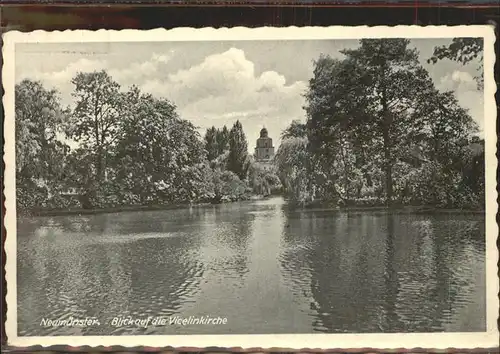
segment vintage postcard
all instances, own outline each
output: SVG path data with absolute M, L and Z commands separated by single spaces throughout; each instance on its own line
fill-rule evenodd
M 10 346 L 50 345 L 303 348 L 485 348 L 498 346 L 497 206 L 496 177 L 496 127 L 494 30 L 488 26 L 255 28 L 43 32 L 4 34 L 5 179 L 6 211 L 7 333 Z

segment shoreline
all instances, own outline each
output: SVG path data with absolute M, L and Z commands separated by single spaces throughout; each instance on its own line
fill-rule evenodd
M 371 206 L 365 207 L 365 206 L 333 207 L 323 207 L 319 206 L 317 207 L 313 207 L 297 208 L 293 210 L 309 211 L 314 212 L 337 210 L 339 212 L 350 212 L 354 213 L 359 212 L 386 212 L 394 214 L 407 213 L 421 214 L 438 213 L 458 214 L 460 213 L 485 214 L 485 210 L 472 208 L 468 209 L 464 208 L 463 209 L 457 208 L 443 208 L 428 206 L 395 206 L 391 207 L 383 206 Z
M 81 208 L 63 209 L 32 210 L 23 212 L 18 212 L 19 216 L 24 217 L 33 217 L 56 216 L 85 215 L 91 215 L 106 214 L 126 212 L 151 211 L 170 210 L 193 207 L 200 207 L 212 205 L 216 205 L 218 204 L 206 203 L 198 203 L 194 204 L 185 203 L 181 204 L 156 205 L 138 206 L 124 206 L 105 208 L 99 208 L 85 209 Z
M 326 204 L 319 203 L 317 204 L 306 205 L 303 207 L 295 207 L 294 210 L 315 211 L 330 211 L 335 210 L 339 212 L 387 212 L 395 214 L 402 213 L 429 214 L 428 213 L 463 213 L 484 214 L 486 209 L 478 208 L 467 208 L 439 207 L 431 205 L 394 205 L 390 206 L 384 205 L 373 205 L 369 206 L 361 205 L 337 206 Z
M 151 211 L 157 211 L 181 209 L 192 208 L 198 208 L 243 202 L 249 202 L 268 199 L 277 196 L 253 196 L 248 199 L 215 203 L 210 202 L 190 203 L 144 205 L 130 206 L 121 206 L 106 208 L 99 208 L 85 209 L 81 208 L 65 209 L 44 209 L 25 211 L 18 211 L 18 217 L 40 217 L 94 215 L 128 212 Z M 396 214 L 403 213 L 413 213 L 418 214 L 441 213 L 455 214 L 462 213 L 485 214 L 485 210 L 472 208 L 468 209 L 452 208 L 442 208 L 425 205 L 419 206 L 351 206 L 337 207 L 329 205 L 319 205 L 313 206 L 305 206 L 305 207 L 289 205 L 291 211 L 313 212 L 332 211 L 352 213 L 361 212 L 387 212 Z
M 164 204 L 138 205 L 130 205 L 105 208 L 91 208 L 87 209 L 81 208 L 55 209 L 41 209 L 22 211 L 17 211 L 18 216 L 23 217 L 67 216 L 74 215 L 94 215 L 127 212 L 150 211 L 155 211 L 170 210 L 190 208 L 198 208 L 243 202 L 263 200 L 272 196 L 263 196 L 255 195 L 245 199 L 232 201 L 212 202 L 186 203 Z

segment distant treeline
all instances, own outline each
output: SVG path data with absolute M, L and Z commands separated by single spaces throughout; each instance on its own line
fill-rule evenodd
M 291 199 L 303 204 L 319 202 L 337 205 L 425 205 L 454 208 L 484 208 L 485 189 L 484 180 L 484 141 L 477 136 L 478 127 L 466 110 L 460 107 L 453 92 L 441 92 L 436 89 L 428 73 L 419 63 L 417 51 L 409 48 L 409 41 L 404 39 L 360 40 L 359 49 L 342 51 L 344 58 L 339 60 L 323 55 L 316 61 L 306 98 L 307 122 L 294 121 L 282 134 L 283 140 L 276 157 L 280 177 L 284 184 L 286 193 Z M 446 57 L 465 63 L 481 55 L 482 41 L 473 39 L 454 39 L 449 47 L 436 48 L 434 57 L 428 60 L 434 62 Z M 481 74 L 477 84 L 483 84 Z
M 180 117 L 173 103 L 141 92 L 134 86 L 124 93 L 118 84 L 104 71 L 78 74 L 73 78 L 75 104 L 73 109 L 61 107 L 58 91 L 45 89 L 40 82 L 25 80 L 16 86 L 16 152 L 17 206 L 22 211 L 77 208 L 93 209 L 151 205 L 174 205 L 188 203 L 220 202 L 247 199 L 256 194 L 266 195 L 281 189 L 277 174 L 259 168 L 247 151 L 247 141 L 240 121 L 235 122 L 230 131 L 225 125 L 215 137 L 210 136 L 216 129 L 211 127 L 203 139 L 192 123 Z M 218 148 L 211 148 L 215 142 Z
M 484 202 L 484 142 L 477 137 L 477 126 L 467 112 L 459 106 L 452 92 L 439 92 L 418 60 L 418 52 L 409 48 L 409 41 L 403 39 L 361 40 L 359 49 L 343 51 L 344 59 L 337 60 L 323 55 L 317 60 L 306 97 L 306 124 L 295 121 L 282 133 L 282 142 L 275 157 L 276 172 L 263 170 L 248 153 L 248 144 L 241 124 L 238 120 L 231 128 L 209 128 L 203 138 L 192 123 L 180 117 L 174 104 L 165 98 L 157 98 L 132 87 L 125 91 L 104 71 L 77 74 L 72 80 L 74 102 L 73 109 L 62 107 L 57 90 L 46 89 L 40 82 L 25 79 L 15 88 L 17 205 L 20 210 L 84 208 L 90 209 L 126 206 L 169 205 L 240 200 L 283 191 L 289 199 L 303 205 L 316 202 L 338 205 L 430 205 L 441 207 L 483 208 Z M 456 39 L 449 48 L 436 48 L 432 62 L 446 57 L 465 62 L 471 58 L 459 55 L 460 51 L 480 53 L 481 47 L 473 40 Z

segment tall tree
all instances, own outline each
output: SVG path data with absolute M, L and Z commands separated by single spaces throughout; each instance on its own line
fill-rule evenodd
M 294 137 L 283 140 L 275 156 L 275 161 L 277 166 L 279 178 L 282 182 L 285 194 L 290 197 L 292 201 L 302 203 L 310 201 L 314 198 L 314 186 L 312 189 L 311 178 L 308 169 L 308 162 L 311 157 L 308 147 L 308 143 L 307 138 Z
M 303 123 L 298 120 L 293 120 L 291 124 L 281 133 L 281 137 L 283 140 L 296 137 L 297 138 L 302 138 L 307 137 L 307 135 L 306 124 Z
M 23 170 L 24 168 L 43 169 L 46 173 L 50 172 L 51 166 L 47 160 L 50 147 L 54 147 L 54 143 L 58 140 L 58 135 L 63 133 L 64 126 L 63 125 L 65 117 L 67 117 L 67 111 L 61 108 L 59 94 L 56 90 L 46 90 L 39 81 L 24 80 L 15 86 L 15 92 L 16 136 L 16 165 L 18 170 Z M 37 155 L 42 159 L 39 161 L 35 161 Z
M 218 143 L 217 139 L 219 134 L 218 133 L 217 129 L 213 126 L 211 128 L 207 129 L 205 136 L 205 149 L 207 152 L 207 157 L 209 161 L 212 161 L 219 156 L 219 150 Z
M 481 38 L 453 38 L 450 44 L 441 46 L 435 47 L 432 57 L 428 59 L 428 63 L 436 63 L 444 59 L 448 59 L 465 65 L 476 62 L 477 66 L 477 74 L 475 78 L 478 86 L 478 90 L 482 90 L 484 85 L 484 40 Z M 479 197 L 479 204 L 484 206 L 484 173 L 484 146 L 476 152 L 470 150 L 472 146 L 482 144 L 473 143 L 472 145 L 462 146 L 462 148 L 452 150 L 461 156 L 460 158 L 455 158 L 455 166 L 460 165 L 463 173 L 463 184 Z M 470 132 L 477 132 L 477 127 Z
M 353 155 L 361 165 L 366 164 L 363 157 L 367 154 L 374 156 L 377 149 L 369 142 L 373 140 L 372 115 L 369 109 L 371 102 L 362 81 L 357 81 L 352 77 L 363 78 L 365 69 L 352 60 L 335 60 L 328 56 L 321 56 L 315 63 L 314 74 L 309 83 L 309 90 L 306 96 L 307 102 L 306 111 L 308 116 L 307 125 L 307 132 L 311 157 L 308 165 L 309 172 L 318 188 L 316 190 L 322 198 L 331 200 L 342 199 L 342 192 L 339 188 L 345 189 L 351 169 L 351 163 L 347 163 L 346 156 Z M 356 150 L 348 151 L 350 141 Z M 371 177 L 367 175 L 368 183 Z
M 228 127 L 224 125 L 222 129 L 218 129 L 217 132 L 217 137 L 216 137 L 218 149 L 218 155 L 220 155 L 227 151 L 229 148 L 229 132 Z
M 49 195 L 62 188 L 65 172 L 64 159 L 70 148 L 61 140 L 64 133 L 64 125 L 68 112 L 61 107 L 59 95 L 56 90 L 47 90 L 39 81 L 24 80 L 15 86 L 15 130 L 16 140 L 15 144 L 16 154 L 16 176 L 18 190 L 23 196 L 18 199 L 20 205 L 26 204 L 26 206 L 36 203 L 34 199 L 46 201 Z M 46 190 L 43 194 L 36 196 L 41 190 Z
M 119 122 L 124 106 L 123 97 L 120 91 L 120 85 L 112 79 L 106 71 L 86 73 L 80 72 L 71 81 L 75 86 L 73 94 L 76 104 L 73 114 L 73 127 L 70 131 L 70 136 L 94 154 L 94 164 L 96 181 L 100 181 L 104 178 L 106 159 L 108 154 L 107 150 L 111 147 L 118 137 L 117 131 Z
M 419 188 L 423 189 L 428 203 L 452 206 L 454 196 L 463 192 L 457 190 L 467 157 L 470 151 L 469 147 L 472 141 L 473 136 L 478 133 L 478 126 L 466 110 L 459 106 L 458 102 L 453 92 L 440 92 L 433 87 L 426 92 L 420 92 L 421 97 L 414 111 L 424 118 L 419 121 L 422 125 L 411 138 L 414 145 L 420 148 L 418 153 L 412 157 L 418 157 L 424 164 L 429 172 L 418 181 Z M 407 148 L 414 148 L 408 144 Z
M 385 182 L 386 204 L 391 205 L 393 200 L 393 166 L 401 152 L 401 147 L 408 143 L 407 139 L 413 128 L 421 118 L 413 111 L 419 92 L 433 85 L 427 73 L 419 63 L 417 51 L 409 48 L 409 39 L 365 39 L 360 41 L 360 46 L 356 49 L 342 51 L 346 58 L 340 62 L 327 57 L 320 58 L 316 66 L 315 75 L 310 83 L 310 89 L 307 97 L 309 105 L 307 106 L 312 147 L 318 149 L 330 144 L 334 150 L 337 146 L 341 134 L 357 143 L 359 151 L 368 146 L 371 150 L 364 152 L 372 156 L 379 155 L 382 160 Z
M 248 164 L 248 146 L 245 134 L 244 133 L 242 125 L 238 119 L 234 124 L 229 134 L 229 147 L 228 164 L 227 168 L 238 176 L 240 180 L 244 180 L 247 176 Z
M 422 99 L 416 107 L 416 111 L 425 118 L 420 121 L 424 124 L 418 131 L 418 135 L 413 136 L 413 141 L 418 142 L 421 138 L 426 139 L 420 145 L 425 146 L 424 152 L 430 160 L 439 162 L 443 165 L 450 166 L 458 159 L 461 160 L 462 149 L 467 148 L 474 135 L 478 133 L 478 125 L 472 118 L 467 111 L 460 106 L 455 96 L 454 92 L 440 92 L 435 89 L 433 89 L 423 95 Z
M 176 112 L 176 107 L 169 101 L 165 99 L 158 99 L 148 94 L 142 94 L 138 92 L 128 93 L 138 99 L 126 116 L 122 119 L 119 138 L 116 144 L 116 159 L 117 181 L 123 188 L 125 193 L 131 193 L 140 203 L 163 202 L 173 202 L 191 199 L 192 184 L 196 183 L 196 178 L 201 177 L 192 171 L 195 166 L 202 164 L 205 159 L 200 137 L 195 128 L 190 122 L 181 119 Z

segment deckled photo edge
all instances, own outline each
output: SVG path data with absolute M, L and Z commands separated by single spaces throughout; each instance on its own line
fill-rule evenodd
M 489 35 L 484 37 L 484 71 L 485 83 L 484 88 L 485 102 L 485 139 L 488 143 L 488 147 L 485 150 L 485 166 L 486 210 L 486 276 L 487 280 L 486 289 L 486 304 L 492 307 L 489 311 L 487 306 L 487 330 L 498 333 L 498 318 L 499 300 L 498 296 L 500 288 L 498 274 L 499 250 L 497 246 L 497 240 L 499 236 L 499 228 L 495 218 L 498 212 L 497 172 L 498 164 L 498 160 L 496 156 L 498 138 L 497 133 L 498 111 L 495 95 L 498 89 L 494 77 L 494 67 L 497 60 L 494 48 L 496 39 L 494 33 L 494 29 L 491 25 Z
M 212 28 L 200 29 L 182 28 L 170 30 L 159 29 L 146 31 L 134 30 L 111 31 L 105 30 L 93 31 L 81 30 L 58 32 L 35 31 L 30 33 L 10 32 L 4 34 L 3 54 L 4 58 L 3 74 L 5 119 L 4 124 L 5 202 L 6 212 L 4 221 L 8 236 L 16 234 L 15 183 L 15 142 L 14 121 L 15 43 L 22 43 L 134 41 L 141 42 L 152 41 L 170 41 L 251 40 L 286 39 L 290 40 L 307 39 L 412 38 L 484 37 L 484 58 L 485 134 L 486 192 L 486 213 L 487 333 L 456 333 L 347 334 L 237 335 L 114 336 L 98 337 L 17 337 L 16 274 L 16 238 L 11 236 L 5 240 L 7 291 L 7 317 L 6 328 L 9 346 L 93 345 L 151 346 L 158 347 L 170 346 L 177 347 L 254 347 L 257 342 L 261 348 L 279 347 L 284 348 L 359 348 L 363 347 L 380 348 L 412 348 L 421 347 L 442 349 L 452 347 L 459 348 L 480 347 L 496 347 L 498 335 L 497 320 L 499 287 L 497 273 L 498 251 L 496 244 L 498 229 L 495 218 L 498 209 L 496 186 L 496 104 L 494 96 L 496 89 L 493 72 L 495 60 L 494 46 L 495 38 L 492 25 L 479 26 L 399 26 L 319 27 L 259 28 L 253 29 L 240 27 L 216 29 Z M 213 38 L 215 32 L 219 37 Z
M 75 30 L 53 31 L 36 30 L 31 32 L 10 31 L 3 34 L 4 42 L 27 43 L 59 43 L 80 41 L 81 42 L 98 42 L 115 41 L 119 42 L 192 41 L 212 41 L 235 40 L 241 41 L 254 40 L 298 40 L 383 38 L 437 38 L 470 37 L 494 38 L 494 25 L 460 25 L 452 26 L 430 25 L 426 26 L 410 25 L 399 25 L 395 26 L 334 26 L 316 27 L 312 26 L 300 27 L 293 26 L 287 27 L 265 27 L 251 28 L 247 27 L 195 28 L 182 27 L 170 29 L 159 28 L 148 30 L 132 30 L 128 29 L 118 30 Z
M 15 39 L 18 34 L 8 35 L 6 32 L 3 36 L 2 56 L 3 54 L 2 82 L 4 93 L 2 100 L 4 112 L 3 132 L 4 136 L 4 153 L 3 157 L 5 169 L 4 170 L 4 202 L 5 206 L 4 223 L 6 234 L 4 245 L 6 257 L 5 268 L 5 274 L 7 286 L 6 298 L 7 310 L 5 328 L 6 334 L 8 338 L 13 338 L 17 337 L 17 300 L 16 291 L 17 287 L 16 272 L 16 256 L 17 252 L 16 237 L 16 207 L 15 164 L 15 142 L 14 97 L 15 75 Z M 13 237 L 7 237 L 7 235 L 13 235 Z

